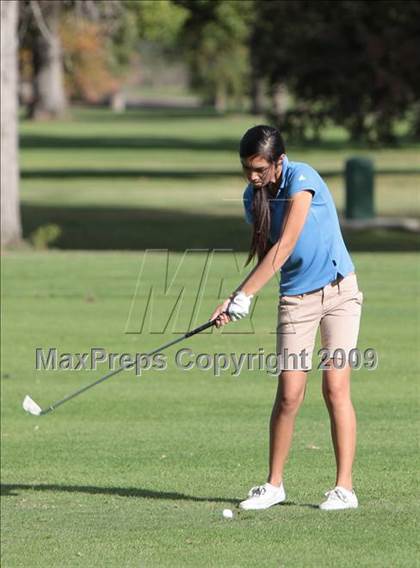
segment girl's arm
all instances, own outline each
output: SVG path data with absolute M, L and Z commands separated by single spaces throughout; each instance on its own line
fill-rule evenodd
M 229 317 L 225 313 L 230 301 L 237 291 L 243 291 L 247 296 L 255 294 L 274 276 L 287 260 L 292 252 L 303 228 L 310 208 L 313 193 L 309 190 L 304 190 L 293 196 L 288 204 L 283 225 L 281 236 L 277 243 L 273 245 L 264 258 L 250 273 L 229 298 L 214 311 L 210 319 L 212 320 L 219 316 L 220 325 L 224 325 L 230 321 Z
M 312 194 L 309 190 L 305 190 L 298 193 L 291 198 L 286 213 L 281 236 L 277 243 L 271 248 L 263 259 L 241 284 L 239 289 L 243 291 L 247 296 L 256 294 L 279 270 L 287 260 L 293 251 L 305 223 L 310 207 L 312 198 Z

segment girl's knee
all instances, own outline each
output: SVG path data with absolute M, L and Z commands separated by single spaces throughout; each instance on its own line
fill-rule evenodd
M 280 411 L 286 413 L 292 414 L 298 411 L 303 399 L 303 394 L 294 394 L 292 395 L 286 395 L 282 396 L 279 402 Z
M 350 398 L 350 391 L 348 385 L 345 381 L 342 382 L 338 381 L 332 382 L 328 382 L 324 381 L 322 390 L 324 399 L 329 405 L 340 405 L 348 403 L 351 399 Z
M 277 394 L 275 406 L 279 412 L 288 413 L 296 413 L 298 410 L 304 398 L 306 386 L 306 373 L 302 372 L 298 372 L 293 375 L 289 372 L 283 372 L 279 378 L 279 386 Z
M 277 403 L 278 407 L 281 412 L 290 413 L 296 413 L 303 401 L 304 397 L 305 389 L 298 389 L 294 390 L 290 390 L 281 392 L 277 398 Z

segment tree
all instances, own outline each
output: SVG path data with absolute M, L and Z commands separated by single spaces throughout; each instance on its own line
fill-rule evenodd
M 420 46 L 418 39 L 420 32 L 420 3 L 383 0 L 354 2 L 346 0 L 312 2 L 308 0 L 261 1 L 256 4 L 257 14 L 253 39 L 259 68 L 270 84 L 285 83 L 296 99 L 296 109 L 278 121 L 286 128 L 292 124 L 317 127 L 329 119 L 347 128 L 353 139 L 366 139 L 372 142 L 388 142 L 393 140 L 395 122 L 406 116 L 420 95 L 420 77 L 417 69 L 420 58 Z
M 192 79 L 192 86 L 202 93 L 206 101 L 213 104 L 217 110 L 222 111 L 226 109 L 229 98 L 240 100 L 248 89 L 247 84 L 250 78 L 248 40 L 253 11 L 253 3 L 249 0 L 174 0 L 175 4 L 185 8 L 189 11 L 182 30 L 183 45 L 186 57 L 190 67 Z
M 99 21 L 95 22 L 84 17 L 77 17 L 70 12 L 63 20 L 61 31 L 61 38 L 66 60 L 65 79 L 67 94 L 73 100 L 84 101 L 90 103 L 98 103 L 119 89 L 119 82 L 110 69 L 110 58 L 103 24 Z
M 71 97 L 89 102 L 97 102 L 109 98 L 113 110 L 123 110 L 126 105 L 121 87 L 131 64 L 139 36 L 136 17 L 136 8 L 139 2 L 127 2 L 123 0 L 109 0 L 105 2 L 74 2 L 69 0 L 66 11 L 62 19 L 61 36 L 66 63 L 65 72 L 66 88 Z
M 184 24 L 189 14 L 188 10 L 182 6 L 182 2 L 167 0 L 143 0 L 135 2 L 128 0 L 123 0 L 123 4 L 127 11 L 134 15 L 136 19 L 138 33 L 138 37 L 146 41 L 154 43 L 158 43 L 165 49 L 170 51 L 178 46 Z
M 67 107 L 67 99 L 64 86 L 63 55 L 60 34 L 60 20 L 63 4 L 60 0 L 30 0 L 29 7 L 33 19 L 31 23 L 33 66 L 33 85 L 34 89 L 33 100 L 30 110 L 30 117 L 37 119 L 58 117 L 64 114 Z
M 109 39 L 113 32 L 124 18 L 125 9 L 123 0 L 108 0 L 104 1 L 86 0 L 23 0 L 19 3 L 20 9 L 21 47 L 31 55 L 32 100 L 29 106 L 29 116 L 38 119 L 59 117 L 64 114 L 68 105 L 68 94 L 96 101 L 104 95 L 115 90 L 117 82 L 110 72 Z M 125 28 L 122 36 L 127 37 Z
M 158 44 L 164 49 L 174 49 L 178 35 L 187 11 L 167 0 L 20 0 L 21 59 L 26 81 L 33 85 L 29 116 L 35 118 L 53 118 L 62 115 L 67 106 L 67 97 L 93 102 L 109 99 L 114 109 L 123 110 L 125 103 L 122 87 L 132 64 L 141 40 Z M 28 65 L 28 54 L 32 63 Z
M 2 96 L 1 107 L 1 235 L 2 247 L 12 246 L 20 242 L 22 233 L 19 206 L 18 144 L 17 123 L 17 40 L 18 4 L 13 0 L 2 0 L 1 5 L 1 92 Z

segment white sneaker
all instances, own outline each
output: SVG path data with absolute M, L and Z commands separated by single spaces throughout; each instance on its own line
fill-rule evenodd
M 336 486 L 335 488 L 325 493 L 327 499 L 318 506 L 322 510 L 339 510 L 353 508 L 358 508 L 358 500 L 356 495 L 354 491 L 351 491 L 340 486 Z
M 246 510 L 259 510 L 266 509 L 274 505 L 285 501 L 286 497 L 283 483 L 278 487 L 266 482 L 264 485 L 253 487 L 248 494 L 248 498 L 239 504 L 239 508 Z

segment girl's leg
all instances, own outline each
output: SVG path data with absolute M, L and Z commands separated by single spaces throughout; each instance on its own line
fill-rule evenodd
M 363 300 L 363 293 L 359 290 L 356 274 L 350 274 L 335 285 L 330 285 L 324 288 L 324 297 L 325 313 L 320 323 L 322 346 L 332 354 L 323 373 L 322 391 L 329 412 L 332 436 L 337 468 L 336 485 L 352 491 L 352 468 L 355 455 L 356 441 L 356 418 L 351 399 L 350 384 L 351 368 L 349 364 L 351 351 L 355 349 L 357 345 Z M 338 368 L 343 364 L 343 368 Z
M 323 371 L 323 376 L 322 389 L 325 402 L 327 406 L 330 418 L 332 439 L 334 448 L 337 470 L 336 485 L 352 491 L 352 467 L 355 455 L 356 439 L 356 418 L 350 395 L 350 382 L 351 368 L 348 366 L 342 369 L 336 369 L 331 363 L 329 367 Z
M 270 443 L 269 466 L 269 473 L 267 481 L 273 485 L 280 486 L 282 482 L 284 465 L 291 445 L 295 419 L 304 397 L 307 377 L 307 371 L 282 371 L 279 377 L 278 388 L 272 411 L 270 423 Z

